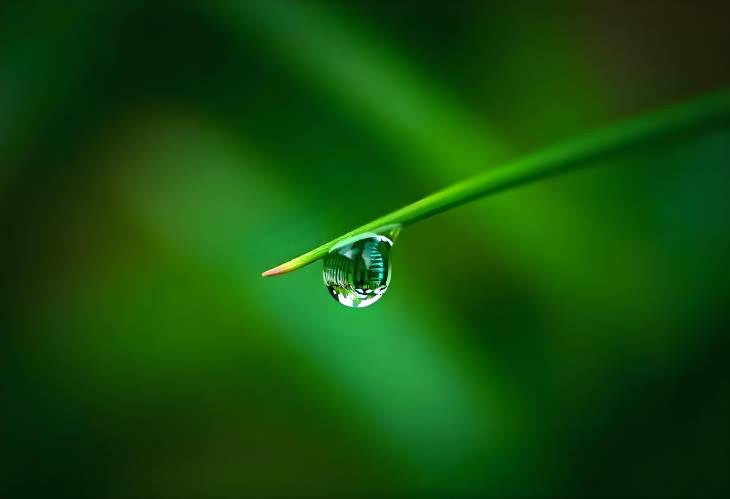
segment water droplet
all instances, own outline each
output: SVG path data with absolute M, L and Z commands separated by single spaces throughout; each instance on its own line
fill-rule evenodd
M 323 260 L 323 276 L 326 287 L 332 296 L 340 303 L 348 307 L 361 308 L 371 305 L 381 298 L 388 288 L 391 270 L 390 252 L 394 241 L 387 236 L 374 233 L 365 233 L 348 240 L 344 241 L 333 247 Z M 396 237 L 399 229 L 397 226 L 381 232 Z

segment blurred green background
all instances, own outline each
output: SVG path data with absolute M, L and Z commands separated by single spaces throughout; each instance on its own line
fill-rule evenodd
M 603 125 L 730 85 L 728 2 L 598 1 L 546 5 L 523 2 L 160 2 L 9 2 L 0 7 L 0 204 L 2 268 L 0 326 L 0 495 L 96 497 L 643 496 L 712 496 L 730 492 L 730 265 L 730 125 L 628 153 L 583 171 L 484 199 L 414 225 L 403 232 L 393 252 L 393 279 L 387 296 L 368 310 L 344 309 L 327 296 L 319 263 L 282 278 L 262 279 L 259 273 L 343 232 L 475 172 Z

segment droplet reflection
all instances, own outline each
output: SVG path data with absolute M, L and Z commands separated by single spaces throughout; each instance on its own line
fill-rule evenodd
M 373 233 L 365 233 L 335 246 L 323 259 L 323 276 L 326 287 L 332 296 L 340 303 L 348 307 L 359 308 L 366 307 L 378 301 L 389 287 L 391 269 L 390 252 L 393 244 L 392 240 L 386 236 Z

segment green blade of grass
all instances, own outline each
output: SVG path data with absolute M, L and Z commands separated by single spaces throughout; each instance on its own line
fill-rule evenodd
M 291 260 L 264 272 L 262 276 L 273 276 L 290 272 L 318 260 L 328 253 L 333 246 L 347 239 L 365 232 L 372 232 L 394 224 L 403 226 L 434 215 L 481 197 L 587 165 L 594 161 L 630 148 L 657 140 L 666 139 L 680 132 L 684 133 L 722 122 L 730 116 L 730 90 L 723 91 L 631 119 L 582 137 L 534 153 L 455 184 L 354 229 Z

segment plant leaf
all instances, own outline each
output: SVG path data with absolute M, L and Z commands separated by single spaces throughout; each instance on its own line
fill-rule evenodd
M 670 138 L 680 132 L 695 131 L 727 122 L 730 115 L 730 89 L 722 91 L 624 121 L 618 124 L 543 150 L 505 164 L 450 186 L 354 229 L 295 258 L 262 273 L 263 277 L 287 273 L 309 264 L 323 257 L 339 242 L 365 232 L 376 232 L 384 227 L 395 225 L 403 226 L 434 215 L 481 197 L 588 165 L 596 160 L 636 146 Z

